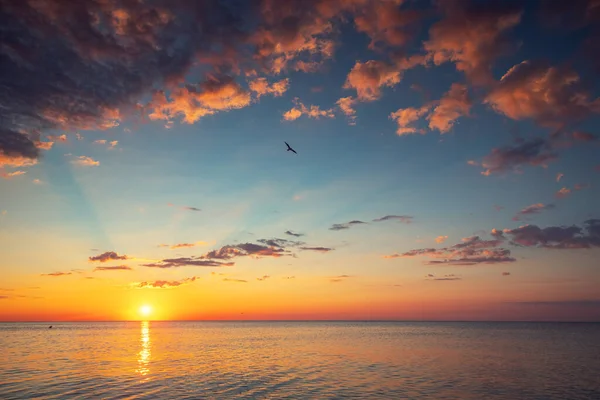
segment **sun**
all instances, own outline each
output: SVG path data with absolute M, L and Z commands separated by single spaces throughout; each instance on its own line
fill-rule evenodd
M 148 305 L 142 305 L 139 310 L 140 314 L 145 317 L 149 317 L 152 312 L 152 307 Z

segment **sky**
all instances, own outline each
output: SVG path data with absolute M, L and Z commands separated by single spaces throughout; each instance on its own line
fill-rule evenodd
M 0 321 L 163 320 L 251 320 L 276 319 L 600 321 L 600 45 L 600 3 L 596 1 L 427 1 L 395 0 L 117 1 L 26 0 L 5 3 L 0 11 L 0 231 Z M 286 151 L 286 141 L 298 154 Z

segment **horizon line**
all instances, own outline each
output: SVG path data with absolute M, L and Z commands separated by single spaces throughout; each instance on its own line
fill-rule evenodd
M 0 321 L 0 324 L 17 323 L 108 323 L 155 322 L 159 323 L 178 322 L 296 322 L 300 323 L 305 322 L 351 322 L 372 323 L 389 322 L 418 323 L 600 323 L 600 320 L 505 320 L 411 320 L 389 319 L 375 319 L 371 320 L 363 319 L 254 319 L 225 319 L 221 320 L 217 319 L 196 319 L 184 320 L 182 319 L 164 320 L 140 319 L 138 320 L 31 320 L 21 321 L 17 320 L 9 321 Z

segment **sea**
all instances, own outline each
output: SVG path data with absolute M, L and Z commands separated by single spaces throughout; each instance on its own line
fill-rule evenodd
M 600 399 L 600 324 L 586 323 L 385 322 L 144 322 L 46 323 L 0 323 L 0 399 L 511 399 Z

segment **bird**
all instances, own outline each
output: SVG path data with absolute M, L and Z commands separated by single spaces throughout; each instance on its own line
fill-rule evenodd
M 287 145 L 287 150 L 285 151 L 291 151 L 296 154 L 298 153 L 292 148 L 291 147 L 287 142 L 283 142 Z

